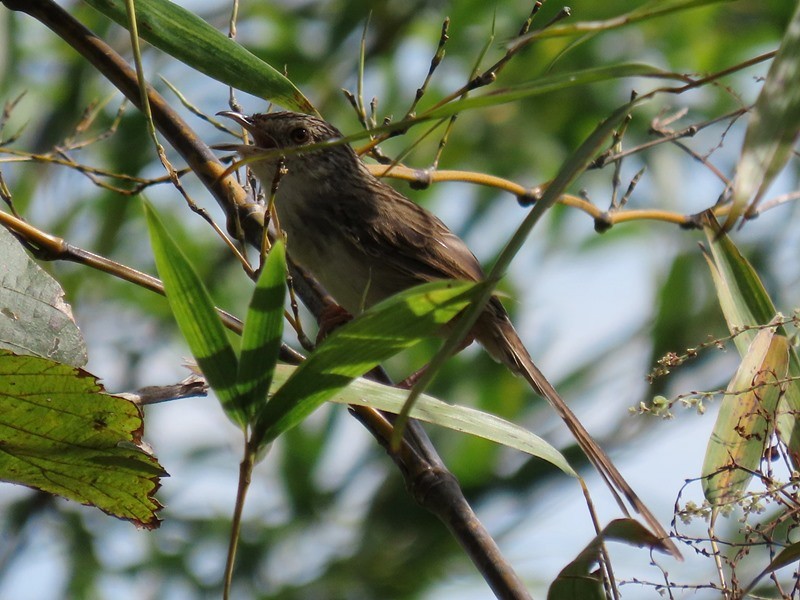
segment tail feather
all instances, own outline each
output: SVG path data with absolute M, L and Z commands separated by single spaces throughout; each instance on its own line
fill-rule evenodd
M 490 302 L 487 312 L 479 319 L 475 329 L 476 337 L 492 356 L 528 382 L 534 391 L 545 398 L 564 422 L 587 457 L 601 475 L 623 509 L 624 505 L 618 494 L 622 494 L 634 509 L 647 523 L 673 556 L 681 560 L 682 556 L 664 528 L 630 486 L 605 452 L 583 426 L 577 417 L 535 364 L 514 329 L 504 310 Z

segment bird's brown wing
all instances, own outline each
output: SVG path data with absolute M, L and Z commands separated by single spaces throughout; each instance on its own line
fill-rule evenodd
M 367 232 L 368 237 L 360 240 L 363 251 L 374 259 L 381 261 L 381 268 L 394 270 L 399 278 L 406 278 L 413 284 L 445 279 L 476 281 L 483 279 L 484 274 L 479 262 L 461 239 L 450 231 L 437 217 L 390 187 L 381 184 L 384 192 L 371 218 L 370 227 L 361 230 L 362 235 Z M 386 252 L 390 248 L 391 254 L 387 261 Z

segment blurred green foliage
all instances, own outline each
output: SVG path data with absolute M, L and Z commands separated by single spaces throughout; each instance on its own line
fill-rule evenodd
M 701 235 L 661 222 L 622 223 L 600 237 L 589 215 L 558 206 L 537 229 L 501 287 L 511 298 L 506 302 L 534 356 L 607 447 L 636 445 L 644 454 L 655 441 L 644 430 L 664 423 L 628 417 L 627 407 L 688 389 L 724 387 L 731 363 L 709 351 L 681 370 L 679 379 L 661 379 L 648 388 L 643 377 L 666 351 L 680 351 L 726 331 L 697 244 Z M 431 598 L 490 595 L 442 524 L 414 504 L 386 456 L 340 407 L 325 410 L 278 441 L 256 478 L 245 521 L 234 588 L 235 598 Z M 178 406 L 148 408 L 146 437 L 172 476 L 159 497 L 167 506 L 161 531 L 145 534 L 76 506 L 19 490 L 0 501 L 4 547 L 0 552 L 0 594 L 18 587 L 13 574 L 48 556 L 44 598 L 218 598 L 236 476 L 236 433 L 211 401 L 181 401 Z M 481 50 L 495 30 L 483 68 L 500 57 L 531 9 L 528 2 L 349 0 L 241 3 L 237 40 L 289 77 L 328 119 L 348 134 L 360 127 L 340 88 L 356 91 L 360 40 L 366 23 L 365 101 L 378 97 L 378 119 L 403 116 L 425 76 L 446 16 L 451 19 L 447 54 L 420 106 L 428 107 L 466 82 Z M 83 173 L 43 162 L 11 162 L 3 147 L 46 153 L 73 135 L 88 106 L 100 111 L 80 140 L 98 135 L 111 125 L 122 99 L 88 64 L 31 18 L 0 6 L 0 97 L 5 103 L 25 93 L 8 115 L 0 139 L 19 138 L 0 147 L 0 170 L 18 208 L 32 223 L 73 243 L 150 273 L 154 271 L 139 199 L 96 187 Z M 516 56 L 499 76 L 497 85 L 526 82 L 548 72 L 564 72 L 622 62 L 642 62 L 687 74 L 713 73 L 777 47 L 794 7 L 789 1 L 722 2 L 599 33 L 564 51 L 573 38 L 542 40 Z M 601 120 L 631 96 L 658 85 L 650 80 L 625 80 L 575 88 L 459 115 L 439 167 L 480 171 L 532 186 L 546 181 Z M 90 369 L 116 391 L 179 380 L 183 348 L 164 299 L 74 265 L 47 264 L 65 288 L 90 346 Z M 505 534 L 547 519 L 545 506 L 580 493 L 576 486 L 557 488 L 555 469 L 536 461 L 526 461 L 486 442 L 446 432 L 430 432 L 474 505 L 491 513 L 500 545 L 516 543 L 513 560 L 538 598 L 549 580 L 581 550 L 550 539 L 547 550 Z M 567 440 L 552 415 L 517 381 L 482 353 L 469 350 L 450 362 L 429 391 L 434 396 L 496 412 L 560 443 Z M 662 145 L 627 158 L 621 169 L 621 195 L 638 169 L 647 169 L 628 206 L 692 213 L 713 205 L 726 186 L 706 167 L 677 145 Z M 397 187 L 444 217 L 489 265 L 525 214 L 513 198 L 490 189 L 448 183 L 420 193 L 399 182 Z M 146 190 L 219 305 L 242 315 L 252 289 L 239 267 L 202 220 L 189 213 L 178 193 L 166 184 Z M 789 202 L 748 225 L 738 238 L 778 305 L 790 311 L 799 293 L 797 208 Z M 651 121 L 689 109 L 674 130 L 752 103 L 768 65 L 762 64 L 683 96 L 662 96 L 635 113 L 623 141 L 626 149 L 651 140 Z M 68 153 L 76 161 L 135 176 L 163 176 L 139 114 L 129 106 L 113 135 Z M 180 107 L 158 76 L 164 76 L 207 115 L 226 108 L 229 90 L 150 48 L 144 54 L 149 80 Z M 700 156 L 710 155 L 715 166 L 729 176 L 744 128 L 721 123 L 682 141 Z M 68 7 L 76 17 L 129 58 L 127 33 L 81 2 Z M 611 19 L 645 2 L 575 0 L 569 22 Z M 602 208 L 611 200 L 613 165 L 580 178 L 573 192 L 583 191 Z M 180 2 L 224 32 L 230 9 L 228 2 Z M 424 345 L 391 362 L 391 373 L 400 379 L 429 358 L 433 347 Z M 439 139 L 435 134 L 418 146 L 404 162 L 423 169 L 432 162 Z M 209 143 L 231 140 L 181 107 L 182 114 Z M 197 202 L 221 219 L 213 201 L 189 174 L 183 181 Z M 423 128 L 383 145 L 388 155 L 402 151 Z M 542 27 L 563 7 L 550 0 L 533 24 Z M 542 573 L 535 558 L 557 554 L 557 568 Z M 247 111 L 267 109 L 250 97 L 238 96 Z M 797 161 L 781 185 L 796 190 Z M 714 578 L 711 562 L 697 581 Z M 663 491 L 671 503 L 678 490 Z

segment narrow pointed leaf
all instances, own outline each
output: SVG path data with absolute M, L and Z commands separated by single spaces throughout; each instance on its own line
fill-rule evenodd
M 606 20 L 586 21 L 573 22 L 572 20 L 546 28 L 540 29 L 512 41 L 512 46 L 530 38 L 543 39 L 561 37 L 571 37 L 577 35 L 604 32 L 633 25 L 639 22 L 667 16 L 673 13 L 723 2 L 732 2 L 736 0 L 652 0 L 647 3 L 633 8 L 630 12 L 618 15 Z
M 777 312 L 773 303 L 756 272 L 727 235 L 718 236 L 718 229 L 712 226 L 705 229 L 706 235 L 712 254 L 705 256 L 710 269 L 722 311 L 731 332 L 755 325 L 763 325 L 771 321 Z M 734 339 L 740 355 L 744 356 L 757 331 L 744 331 Z
M 388 299 L 372 307 L 360 316 L 337 330 L 318 347 L 269 401 L 261 414 L 254 430 L 253 439 L 255 444 L 268 443 L 284 431 L 296 425 L 337 392 L 347 386 L 350 382 L 400 351 L 417 343 L 424 338 L 435 335 L 442 325 L 450 321 L 469 303 L 484 284 L 443 281 L 418 286 Z
M 764 570 L 756 577 L 753 580 L 742 593 L 742 597 L 746 597 L 760 580 L 766 575 L 776 570 L 789 565 L 800 560 L 800 543 L 794 543 L 780 551 Z
M 547 600 L 601 600 L 607 597 L 604 593 L 601 576 L 597 567 L 600 559 L 600 550 L 603 543 L 610 541 L 620 542 L 639 547 L 646 547 L 668 553 L 669 549 L 640 523 L 632 519 L 617 519 L 612 521 L 582 550 L 578 556 L 565 567 L 561 571 L 548 590 Z
M 98 381 L 86 371 L 37 357 L 15 355 L 0 349 L 0 479 L 34 488 L 97 508 L 111 515 L 131 521 L 138 526 L 153 529 L 160 523 L 155 513 L 162 507 L 153 496 L 160 484 L 159 478 L 167 475 L 156 459 L 143 448 L 141 441 L 143 423 L 140 409 L 130 401 L 105 393 Z
M 259 58 L 188 10 L 168 0 L 136 0 L 135 5 L 139 33 L 146 41 L 195 69 L 227 85 L 288 108 L 308 113 L 316 113 L 312 105 L 288 79 L 270 65 Z M 123 27 L 129 28 L 125 0 L 86 0 L 87 3 L 113 20 Z
M 508 103 L 521 99 L 581 85 L 629 77 L 644 77 L 670 79 L 681 79 L 679 75 L 646 64 L 632 63 L 625 63 L 545 76 L 523 84 L 496 89 L 490 92 L 455 100 L 435 109 L 421 113 L 421 117 L 434 119 L 452 116 L 464 110 Z
M 282 242 L 276 242 L 270 250 L 251 299 L 243 330 L 241 352 L 237 379 L 239 392 L 243 397 L 243 407 L 248 416 L 248 422 L 259 408 L 265 406 L 268 392 L 279 353 L 283 329 L 283 314 L 286 286 L 285 280 L 286 274 L 285 248 Z
M 561 453 L 551 445 L 528 430 L 494 415 L 471 408 L 447 403 L 422 393 L 412 409 L 410 416 L 421 421 L 483 438 L 526 453 L 549 462 L 570 476 L 578 477 Z M 384 385 L 364 379 L 357 378 L 331 396 L 329 400 L 341 404 L 365 406 L 396 414 L 400 412 L 408 395 L 408 391 Z M 291 377 L 298 367 L 287 365 L 278 365 L 273 382 L 273 393 Z
M 181 331 L 197 363 L 230 418 L 238 424 L 244 424 L 246 420 L 236 382 L 238 361 L 208 292 L 186 257 L 169 235 L 160 219 L 149 204 L 144 203 L 157 270 L 165 288 L 168 301 Z
M 735 246 L 729 236 L 722 234 L 716 221 L 710 220 L 704 228 L 711 252 L 706 257 L 721 307 L 730 331 L 740 331 L 744 328 L 768 324 L 778 312 L 754 269 Z M 777 423 L 779 436 L 787 446 L 795 468 L 800 468 L 800 424 L 796 417 L 800 412 L 800 383 L 796 380 L 787 383 L 785 392 L 779 403 Z M 734 338 L 737 349 L 743 358 L 756 335 L 757 330 L 744 330 Z M 795 348 L 791 347 L 789 351 L 788 377 L 800 378 L 800 363 Z M 779 327 L 776 333 L 788 337 L 784 327 Z
M 751 344 L 736 373 L 729 384 L 713 431 L 708 444 L 702 471 L 704 496 L 712 505 L 724 505 L 739 499 L 751 480 L 753 471 L 757 470 L 765 448 L 775 427 L 775 415 L 780 393 L 780 382 L 785 380 L 788 363 L 789 344 L 784 336 L 776 334 L 772 327 L 760 331 Z
M 728 229 L 741 216 L 748 201 L 747 215 L 753 214 L 761 198 L 774 179 L 787 163 L 800 131 L 800 3 L 798 3 L 778 51 L 769 70 L 758 98 L 750 114 L 746 134 L 733 185 L 732 198 L 733 205 L 724 226 Z

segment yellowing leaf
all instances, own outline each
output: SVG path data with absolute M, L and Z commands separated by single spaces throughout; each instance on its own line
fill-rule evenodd
M 728 236 L 720 233 L 719 225 L 710 217 L 704 229 L 712 252 L 706 256 L 721 307 L 731 333 L 738 332 L 734 340 L 739 354 L 744 358 L 758 330 L 752 327 L 767 324 L 776 315 L 777 310 L 753 267 L 739 251 Z M 800 414 L 800 383 L 796 379 L 800 376 L 800 359 L 792 346 L 789 350 L 789 377 L 795 381 L 787 382 L 784 396 L 780 401 L 777 423 L 780 440 L 787 445 L 789 454 L 796 468 L 800 467 L 797 459 L 800 455 L 800 423 L 796 415 Z M 786 336 L 784 327 L 779 327 L 777 333 Z
M 780 384 L 786 377 L 789 357 L 789 344 L 784 336 L 776 334 L 774 328 L 765 328 L 755 337 L 727 389 L 714 430 L 708 444 L 702 472 L 704 493 L 710 503 L 720 505 L 738 500 L 749 483 L 753 473 L 758 467 L 766 445 L 769 441 L 776 424 L 775 415 L 781 389 Z

